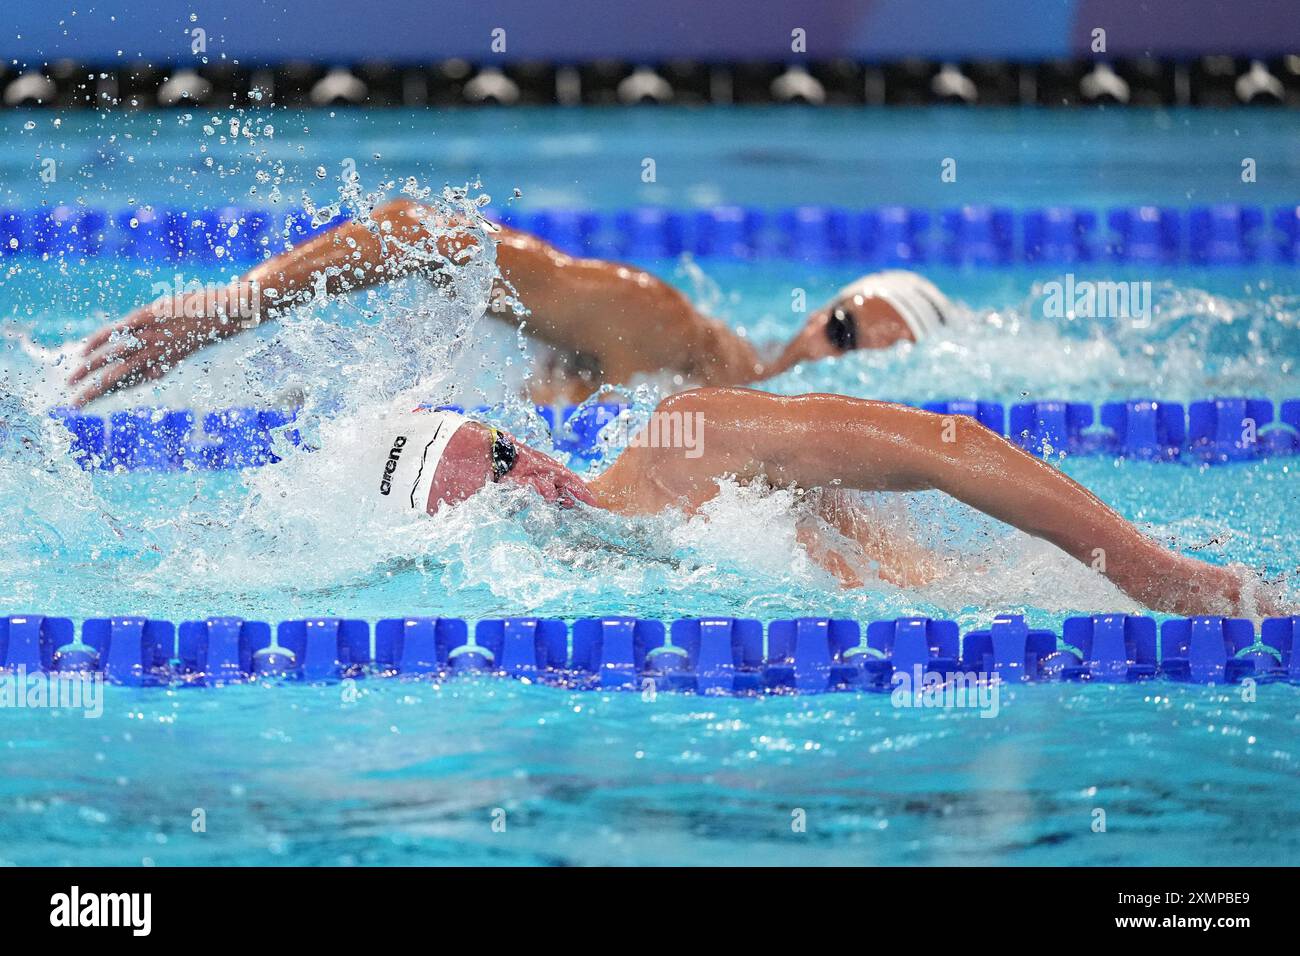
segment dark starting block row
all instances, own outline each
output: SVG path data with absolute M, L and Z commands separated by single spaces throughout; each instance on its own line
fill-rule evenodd
M 212 685 L 273 678 L 315 682 L 354 678 L 482 673 L 526 679 L 576 689 L 643 689 L 650 681 L 657 689 L 715 693 L 882 691 L 960 680 L 968 682 L 1085 681 L 1128 682 L 1157 678 L 1187 682 L 1300 681 L 1300 617 L 1266 619 L 1258 635 L 1250 620 L 1210 617 L 1165 620 L 1115 614 L 1067 618 L 1061 632 L 1030 628 L 1019 614 L 998 616 L 987 630 L 960 631 L 954 621 L 910 617 L 861 623 L 851 619 L 801 618 L 769 622 L 725 617 L 664 621 L 630 617 L 587 618 L 574 621 L 521 617 L 468 621 L 442 617 L 389 618 L 371 624 L 362 620 L 315 618 L 270 623 L 225 616 L 176 623 L 139 617 L 86 619 L 78 636 L 71 618 L 23 615 L 0 618 L 0 672 L 98 673 L 115 683 Z

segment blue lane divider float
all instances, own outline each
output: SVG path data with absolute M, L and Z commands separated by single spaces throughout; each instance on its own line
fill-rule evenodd
M 1227 685 L 1245 680 L 1300 682 L 1300 617 L 1265 619 L 1258 634 L 1250 620 L 1208 616 L 1157 622 L 1149 617 L 1115 614 L 1066 618 L 1060 631 L 1030 628 L 1021 615 L 999 615 L 988 628 L 959 633 L 957 622 L 922 618 L 870 621 L 810 617 L 769 622 L 723 617 L 661 620 L 616 616 L 566 621 L 531 617 L 467 620 L 441 617 L 388 618 L 376 622 L 326 617 L 267 623 L 222 616 L 178 623 L 135 615 L 84 620 L 79 634 L 70 618 L 30 614 L 0 618 L 0 673 L 98 673 L 114 684 L 210 686 L 267 679 L 317 682 L 395 677 L 443 679 L 462 674 L 498 675 L 577 690 L 665 690 L 719 694 L 893 690 L 903 680 L 913 687 L 950 681 L 1020 683 L 1060 681 L 1126 683 L 1154 679 Z
M 70 434 L 72 456 L 86 468 L 134 470 L 162 470 L 192 468 L 215 470 L 255 467 L 280 461 L 273 449 L 275 431 L 280 428 L 285 439 L 295 446 L 302 442 L 299 430 L 288 427 L 297 419 L 295 410 L 234 408 L 212 411 L 198 417 L 193 411 L 150 408 L 139 408 L 113 412 L 106 418 L 66 408 L 53 409 L 50 414 L 64 425 Z
M 17 256 L 40 258 L 77 257 L 124 257 L 150 261 L 209 263 L 231 262 L 253 263 L 348 220 L 344 215 L 320 223 L 301 210 L 284 214 L 262 209 L 230 207 L 200 210 L 136 207 L 113 212 L 77 206 L 62 205 L 34 211 L 0 210 L 0 257 Z
M 1139 460 L 1215 464 L 1300 455 L 1300 398 L 1277 403 L 1262 398 L 1221 397 L 1183 404 L 1141 398 L 1100 404 L 1057 401 L 1012 404 L 963 400 L 923 403 L 920 407 L 941 415 L 966 415 L 1036 454 L 1105 455 Z M 292 445 L 302 445 L 294 411 L 233 408 L 197 415 L 191 411 L 144 408 L 115 412 L 105 418 L 65 408 L 50 412 L 70 431 L 72 455 L 85 467 L 129 470 L 189 468 L 226 469 L 253 467 L 276 462 L 274 435 L 278 428 Z M 611 402 L 578 406 L 537 407 L 537 412 L 551 429 L 555 449 L 583 462 L 601 455 L 600 431 L 625 413 L 626 407 Z M 437 406 L 464 413 L 462 405 Z M 481 407 L 469 411 L 482 414 L 490 410 Z
M 1124 615 L 1105 615 L 1091 618 L 1077 617 L 1064 621 L 1062 641 L 1076 650 L 1078 659 L 1061 670 L 1061 678 L 1068 680 L 1098 680 L 1114 682 L 1128 682 L 1154 677 L 1158 666 L 1157 653 L 1157 630 L 1155 621 L 1147 617 Z
M 804 206 L 770 209 L 726 205 L 686 211 L 651 207 L 616 210 L 545 209 L 529 212 L 486 210 L 491 219 L 532 232 L 569 252 L 615 258 L 654 259 L 689 253 L 701 258 L 756 259 L 777 257 L 822 262 L 854 262 L 884 266 L 919 266 L 930 263 L 992 267 L 1031 264 L 1058 266 L 1092 262 L 1141 265 L 1235 265 L 1300 262 L 1300 204 L 1273 208 L 1225 204 L 1176 207 L 1137 206 L 1098 210 L 1070 207 L 1013 208 L 975 205 L 936 210 L 901 206 L 860 209 L 825 206 Z M 63 205 L 33 211 L 0 209 L 0 257 L 122 257 L 151 261 L 250 264 L 348 220 L 342 215 L 323 221 L 304 212 L 235 207 L 191 210 L 149 206 L 110 210 Z

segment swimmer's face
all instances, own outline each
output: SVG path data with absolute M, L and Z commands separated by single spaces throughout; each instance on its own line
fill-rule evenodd
M 430 512 L 436 511 L 440 503 L 452 504 L 465 500 L 488 484 L 517 485 L 534 489 L 547 501 L 570 507 L 576 502 L 594 505 L 595 501 L 583 480 L 552 458 L 524 445 L 514 442 L 516 455 L 508 470 L 497 481 L 493 469 L 493 435 L 488 427 L 476 422 L 467 422 L 453 435 L 440 462 L 431 487 L 428 508 Z
M 838 298 L 810 318 L 809 325 L 820 325 L 823 339 L 831 346 L 832 355 L 861 348 L 874 349 L 886 348 L 902 341 L 915 341 L 913 334 L 905 322 L 892 305 L 879 297 L 857 294 Z
M 806 324 L 786 348 L 778 363 L 779 369 L 787 368 L 799 362 L 812 361 L 840 355 L 858 349 L 883 349 L 902 341 L 914 341 L 914 337 L 906 323 L 893 307 L 881 298 L 856 295 L 838 298 L 810 315 Z

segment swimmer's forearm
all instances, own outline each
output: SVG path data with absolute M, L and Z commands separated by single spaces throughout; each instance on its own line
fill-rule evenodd
M 908 481 L 916 479 L 1018 529 L 1048 541 L 1115 583 L 1121 590 L 1151 609 L 1179 614 L 1236 613 L 1241 605 L 1241 580 L 1232 571 L 1171 552 L 1148 537 L 1072 478 L 968 418 L 934 415 L 886 406 L 889 419 L 907 419 L 898 433 L 914 452 L 905 454 Z
M 1045 539 L 1104 576 L 1131 597 L 1153 610 L 1184 615 L 1242 613 L 1242 580 L 1234 571 L 1170 551 L 1149 537 L 1068 476 L 971 421 L 971 428 L 985 432 L 970 451 L 964 474 L 944 473 L 936 484 L 940 490 L 1030 534 Z
M 883 491 L 939 490 L 999 520 L 1048 541 L 1104 575 L 1131 596 L 1153 609 L 1185 614 L 1223 613 L 1239 606 L 1241 584 L 1234 572 L 1165 550 L 1070 477 L 966 417 L 938 415 L 911 408 L 832 395 L 781 397 L 744 389 L 718 389 L 689 393 L 676 401 L 704 412 L 704 447 L 714 475 L 721 469 L 742 474 L 765 475 L 776 484 Z
M 368 223 L 351 221 L 317 236 L 255 267 L 239 281 L 259 289 L 263 320 L 274 318 L 291 308 L 319 297 L 339 295 L 364 289 L 411 274 L 436 271 L 439 262 L 457 256 L 474 242 L 468 235 L 451 224 L 445 233 L 430 228 L 426 218 L 434 213 L 417 203 L 401 200 L 377 208 Z
M 1127 594 L 1154 610 L 1186 614 L 1207 613 L 1216 607 L 1221 613 L 1235 607 L 1240 593 L 1236 578 L 1225 570 L 1170 552 L 1148 537 L 1072 478 L 971 420 L 964 419 L 960 441 L 965 445 L 954 460 L 940 459 L 934 475 L 934 487 L 995 518 L 1049 542 L 1112 581 Z
M 323 296 L 352 291 L 419 271 L 435 273 L 444 265 L 461 263 L 477 249 L 475 233 L 466 222 L 453 219 L 436 220 L 437 212 L 405 200 L 379 207 L 365 223 L 347 223 L 263 263 L 220 290 L 202 289 L 160 299 L 89 335 L 82 347 L 82 358 L 68 376 L 74 405 L 82 406 L 110 392 L 162 376 L 183 359 L 208 346 L 277 317 L 293 307 Z

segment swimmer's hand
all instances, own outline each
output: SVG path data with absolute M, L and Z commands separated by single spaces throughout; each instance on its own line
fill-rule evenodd
M 70 377 L 69 386 L 82 388 L 73 401 L 80 407 L 110 392 L 163 376 L 178 362 L 204 347 L 276 317 L 283 310 L 312 300 L 320 294 L 335 295 L 367 288 L 397 277 L 430 270 L 442 262 L 461 263 L 475 244 L 472 230 L 430 219 L 430 211 L 405 198 L 381 205 L 366 222 L 347 222 L 266 261 L 229 286 L 163 298 L 92 335 L 83 346 L 83 360 Z
M 75 406 L 83 406 L 111 392 L 161 377 L 183 359 L 202 348 L 257 325 L 261 317 L 261 301 L 255 286 L 237 283 L 219 290 L 206 290 L 160 299 L 101 329 L 85 341 L 77 367 L 68 379 L 69 388 L 81 388 L 72 401 Z
M 1300 604 L 1285 593 L 1282 579 L 1269 581 L 1246 566 L 1236 563 L 1228 564 L 1227 570 L 1237 578 L 1240 583 L 1239 607 L 1238 613 L 1243 616 L 1259 619 L 1270 617 L 1290 617 L 1300 615 Z
M 1127 584 L 1122 580 L 1118 582 L 1126 591 L 1154 610 L 1169 610 L 1186 616 L 1218 615 L 1256 619 L 1290 616 L 1297 613 L 1295 605 L 1284 596 L 1279 586 L 1268 584 L 1254 571 L 1240 564 L 1218 565 L 1206 563 L 1196 558 L 1166 550 L 1153 541 L 1143 559 L 1135 563 Z

